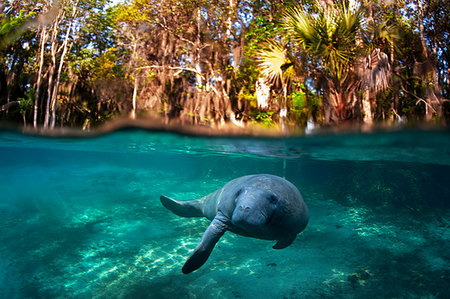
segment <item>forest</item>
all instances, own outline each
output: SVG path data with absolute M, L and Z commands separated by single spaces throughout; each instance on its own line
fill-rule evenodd
M 213 126 L 258 124 L 267 127 L 283 124 L 304 128 L 308 123 L 329 126 L 351 122 L 372 124 L 378 122 L 395 123 L 426 121 L 444 125 L 450 121 L 450 41 L 450 2 L 446 0 L 353 0 L 349 1 L 241 0 L 135 0 L 119 1 L 97 0 L 0 0 L 0 121 L 38 128 L 73 127 L 87 130 L 119 117 L 139 118 L 156 117 L 166 122 L 175 120 L 183 124 Z

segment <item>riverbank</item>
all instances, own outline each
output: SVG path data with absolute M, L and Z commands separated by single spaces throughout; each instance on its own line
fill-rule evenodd
M 332 126 L 322 126 L 318 124 L 313 124 L 307 127 L 274 125 L 269 127 L 256 123 L 246 123 L 242 125 L 237 125 L 231 122 L 220 125 L 192 125 L 175 119 L 170 121 L 159 118 L 146 116 L 141 118 L 133 119 L 126 117 L 119 117 L 100 126 L 84 130 L 80 128 L 66 127 L 57 127 L 52 129 L 40 127 L 36 128 L 29 126 L 24 127 L 13 123 L 3 122 L 0 123 L 0 130 L 4 130 L 23 133 L 29 135 L 33 135 L 57 137 L 93 137 L 110 133 L 115 131 L 128 130 L 143 130 L 159 132 L 171 132 L 184 135 L 195 136 L 253 137 L 272 138 L 283 138 L 307 136 L 312 135 L 349 134 L 384 132 L 403 130 L 448 130 L 449 126 L 428 122 L 394 123 L 390 122 L 367 124 L 359 122 L 348 122 Z

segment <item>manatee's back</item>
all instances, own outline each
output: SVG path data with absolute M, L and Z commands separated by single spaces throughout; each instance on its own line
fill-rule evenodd
M 307 207 L 300 192 L 295 185 L 284 179 L 282 179 L 283 181 L 284 188 L 286 188 L 286 197 L 284 197 L 284 202 L 286 210 L 290 212 L 286 213 L 291 216 L 286 225 L 290 226 L 295 229 L 296 233 L 303 231 L 307 225 L 309 220 L 309 212 Z

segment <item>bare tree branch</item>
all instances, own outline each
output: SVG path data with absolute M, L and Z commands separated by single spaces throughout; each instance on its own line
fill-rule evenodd
M 202 79 L 206 79 L 205 78 L 202 73 L 193 68 L 185 67 L 166 66 L 155 65 L 150 65 L 152 66 L 147 66 L 139 67 L 139 69 L 143 69 L 160 68 L 165 68 L 169 69 L 174 70 L 186 71 L 195 73 L 202 77 Z
M 0 112 L 9 109 L 9 107 L 16 104 L 20 104 L 20 101 L 12 101 L 8 103 L 3 105 L 4 106 L 0 106 Z

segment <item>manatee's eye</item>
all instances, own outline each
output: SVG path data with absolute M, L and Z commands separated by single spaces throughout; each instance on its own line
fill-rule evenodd
M 235 199 L 240 196 L 240 195 L 243 191 L 244 190 L 240 189 L 235 193 L 234 197 Z
M 278 202 L 278 198 L 274 195 L 270 195 L 268 198 L 269 202 L 273 204 L 277 203 Z

